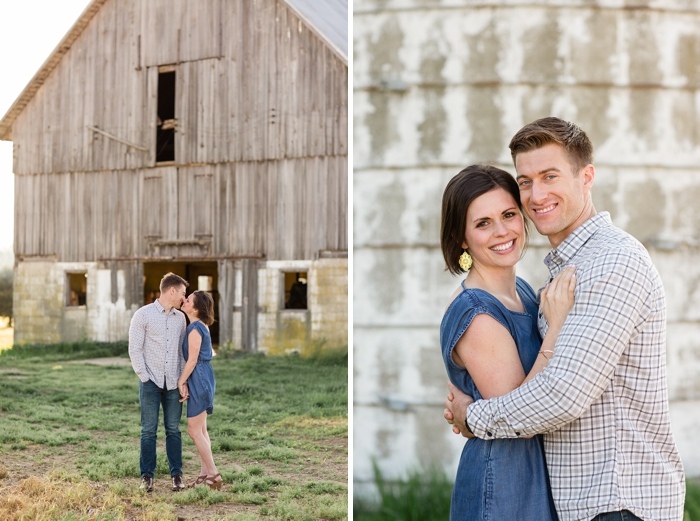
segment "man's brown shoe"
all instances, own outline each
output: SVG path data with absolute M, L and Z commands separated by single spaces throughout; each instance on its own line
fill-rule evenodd
M 186 487 L 182 480 L 182 476 L 180 475 L 176 475 L 172 477 L 172 490 L 177 492 L 178 491 L 184 490 Z
M 151 476 L 145 475 L 144 477 L 143 475 L 141 482 L 140 489 L 144 490 L 149 493 L 153 491 L 154 485 L 153 486 L 154 480 Z

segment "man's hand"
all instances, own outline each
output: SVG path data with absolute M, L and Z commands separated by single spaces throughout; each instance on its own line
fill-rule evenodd
M 189 397 L 189 393 L 188 386 L 186 382 L 178 382 L 178 389 L 181 397 L 179 401 L 181 403 L 188 399 Z
M 466 429 L 466 412 L 469 405 L 474 402 L 472 397 L 465 394 L 450 382 L 448 382 L 448 387 L 449 393 L 444 403 L 445 408 L 443 414 L 446 421 L 452 425 L 452 429 L 455 434 L 460 434 L 467 438 L 474 438 L 473 434 Z

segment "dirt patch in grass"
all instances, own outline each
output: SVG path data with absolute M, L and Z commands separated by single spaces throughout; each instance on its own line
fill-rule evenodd
M 105 357 L 101 358 L 94 358 L 82 360 L 78 360 L 67 362 L 73 364 L 89 364 L 101 366 L 118 366 L 131 367 L 131 360 L 126 357 Z
M 279 519 L 347 519 L 347 513 L 316 517 L 308 503 L 317 497 L 347 495 L 347 439 L 323 439 L 320 444 L 329 448 L 327 453 L 301 451 L 292 462 L 278 462 L 251 459 L 244 454 L 219 453 L 214 456 L 226 480 L 221 493 L 205 490 L 200 497 L 184 504 L 177 503 L 183 493 L 171 492 L 169 475 L 157 475 L 155 482 L 155 491 L 148 495 L 138 489 L 140 482 L 137 477 L 111 478 L 101 481 L 89 481 L 80 475 L 79 461 L 88 451 L 85 447 L 65 446 L 58 451 L 40 445 L 30 444 L 25 449 L 4 452 L 1 456 L 5 477 L 0 479 L 0 497 L 11 497 L 15 507 L 21 505 L 24 513 L 43 510 L 47 512 L 62 508 L 60 500 L 63 493 L 84 496 L 86 486 L 91 492 L 91 503 L 86 510 L 75 509 L 75 519 L 85 520 L 102 519 L 133 521 L 165 520 L 180 521 Z M 198 469 L 198 458 L 194 447 L 184 446 L 183 451 L 186 480 L 195 479 Z M 0 503 L 0 518 L 12 521 L 12 505 Z M 41 501 L 27 491 L 27 487 L 41 488 Z M 249 473 L 247 482 L 239 475 Z M 94 441 L 99 442 L 100 434 L 96 432 Z
M 54 447 L 28 442 L 20 449 L 1 449 L 0 498 L 10 498 L 11 501 L 0 499 L 0 519 L 11 521 L 29 513 L 39 521 L 65 518 L 83 521 L 177 521 L 328 520 L 347 520 L 348 440 L 345 436 L 320 437 L 324 430 L 347 431 L 347 419 L 319 419 L 299 418 L 296 430 L 289 428 L 284 442 L 293 448 L 294 456 L 288 459 L 272 460 L 258 457 L 262 453 L 252 450 L 215 451 L 215 460 L 226 481 L 220 492 L 205 490 L 193 495 L 193 491 L 171 492 L 169 476 L 162 471 L 165 458 L 163 433 L 159 431 L 158 442 L 159 472 L 156 477 L 154 493 L 146 494 L 139 490 L 140 481 L 137 476 L 90 480 L 85 477 L 86 468 L 95 457 L 95 447 L 103 447 L 114 443 L 115 433 L 92 430 L 76 429 L 80 433 L 89 433 L 90 440 Z M 183 468 L 186 482 L 195 480 L 199 469 L 198 454 L 183 430 Z M 133 467 L 137 474 L 139 438 L 135 436 L 120 438 L 134 450 Z M 90 500 L 82 509 L 64 502 L 65 496 L 83 498 L 89 495 Z M 315 428 L 313 436 L 302 428 Z

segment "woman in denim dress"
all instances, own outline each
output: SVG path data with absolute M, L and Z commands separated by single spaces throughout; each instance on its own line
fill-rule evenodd
M 187 402 L 188 433 L 194 442 L 201 458 L 201 469 L 200 474 L 195 481 L 189 484 L 190 488 L 203 483 L 213 489 L 221 489 L 223 481 L 214 462 L 211 447 L 211 443 L 207 428 L 207 416 L 213 412 L 213 402 L 216 383 L 210 361 L 213 355 L 211 338 L 208 326 L 214 322 L 214 303 L 211 295 L 203 291 L 194 291 L 186 300 L 180 309 L 188 316 L 189 322 L 182 348 L 186 363 L 178 382 L 181 395 Z
M 441 245 L 448 271 L 456 275 L 467 272 L 467 276 L 453 296 L 442 320 L 440 333 L 443 358 L 451 382 L 476 400 L 503 395 L 534 377 L 545 368 L 554 351 L 555 340 L 573 304 L 574 268 L 567 268 L 541 292 L 542 307 L 550 326 L 543 342 L 537 328 L 538 301 L 533 289 L 515 274 L 515 265 L 522 255 L 527 241 L 527 227 L 520 203 L 518 184 L 510 174 L 492 166 L 474 165 L 463 170 L 448 183 L 443 196 L 442 212 Z M 450 521 L 512 520 L 525 521 L 556 521 L 557 517 L 551 497 L 544 453 L 540 435 L 528 438 L 485 440 L 474 438 L 467 441 L 462 452 L 452 496 Z

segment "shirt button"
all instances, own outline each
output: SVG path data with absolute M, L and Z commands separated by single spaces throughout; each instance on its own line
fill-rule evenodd
M 516 431 L 515 432 L 516 436 L 520 436 L 521 435 L 520 432 Z
M 487 431 L 487 436 L 491 437 L 494 435 L 489 431 Z

